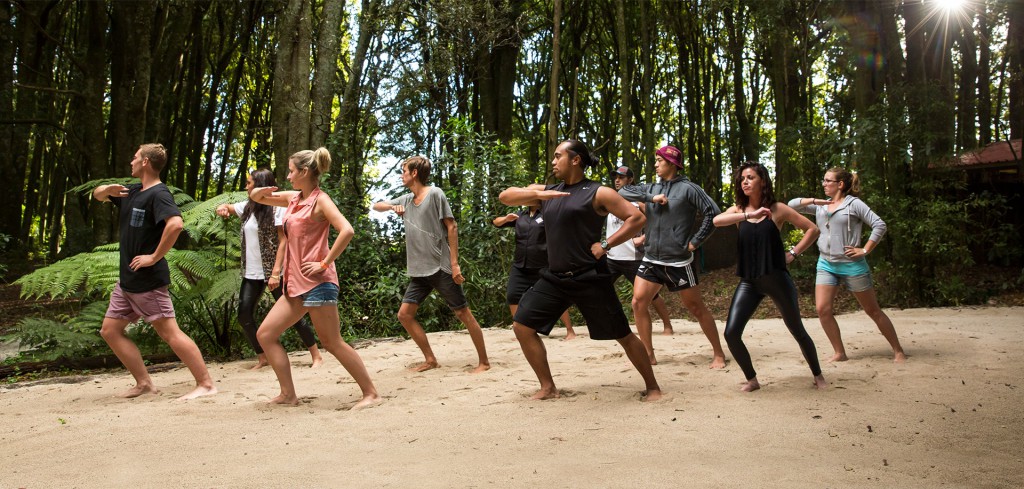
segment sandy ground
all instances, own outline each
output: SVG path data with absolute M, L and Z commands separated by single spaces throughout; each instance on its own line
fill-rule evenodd
M 778 319 L 751 321 L 746 338 L 764 388 L 748 395 L 737 391 L 743 375 L 731 361 L 725 371 L 709 371 L 709 348 L 695 323 L 677 320 L 675 337 L 654 336 L 660 364 L 654 370 L 668 398 L 654 403 L 640 402 L 641 381 L 615 342 L 561 339 L 561 328 L 546 343 L 562 399 L 538 402 L 526 399 L 538 387 L 510 329 L 485 330 L 493 370 L 477 376 L 464 372 L 476 361 L 468 335 L 462 332 L 431 334 L 430 340 L 443 368 L 419 374 L 405 370 L 421 358 L 413 342 L 380 342 L 359 350 L 386 402 L 362 412 L 346 411 L 358 398 L 358 389 L 333 357 L 314 371 L 305 353 L 292 356 L 301 407 L 268 407 L 263 403 L 278 391 L 272 370 L 246 371 L 251 361 L 210 365 L 222 393 L 186 403 L 172 400 L 191 389 L 191 376 L 181 366 L 153 374 L 164 392 L 128 401 L 111 397 L 132 384 L 126 372 L 12 385 L 0 390 L 0 487 L 442 487 L 1024 487 L 1024 420 L 1020 414 L 1024 399 L 1020 375 L 1024 368 L 1024 308 L 889 310 L 911 360 L 906 365 L 893 365 L 887 344 L 862 312 L 839 317 L 851 361 L 823 366 L 831 389 L 816 392 L 795 343 Z M 831 351 L 815 318 L 806 321 L 822 359 Z

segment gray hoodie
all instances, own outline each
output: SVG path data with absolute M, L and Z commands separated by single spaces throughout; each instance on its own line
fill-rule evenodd
M 644 260 L 664 264 L 682 263 L 689 262 L 693 255 L 686 247 L 691 243 L 697 248 L 714 232 L 713 218 L 721 211 L 711 198 L 698 186 L 680 174 L 671 180 L 642 185 L 628 185 L 618 191 L 626 200 L 636 202 L 645 202 L 647 223 L 645 229 L 646 236 Z M 653 203 L 651 199 L 658 194 L 665 194 L 669 202 L 665 205 Z M 697 231 L 691 234 L 698 212 L 702 215 L 702 221 Z
M 820 233 L 817 244 L 821 255 L 830 262 L 851 262 L 855 261 L 844 254 L 845 246 L 857 247 L 861 244 L 862 228 L 865 223 L 871 227 L 872 231 L 869 239 L 878 243 L 886 232 L 887 227 L 883 220 L 868 207 L 863 201 L 856 197 L 848 195 L 834 212 L 828 213 L 828 206 L 822 206 L 811 204 L 800 206 L 800 198 L 792 199 L 787 205 L 804 214 L 813 214 L 816 218 L 816 223 Z

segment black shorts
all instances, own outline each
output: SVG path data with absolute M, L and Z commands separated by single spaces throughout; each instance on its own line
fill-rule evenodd
M 674 292 L 697 286 L 698 282 L 696 273 L 694 273 L 692 263 L 679 267 L 653 264 L 649 262 L 643 262 L 637 272 L 637 276 L 647 281 L 663 285 L 667 287 L 669 291 Z
M 404 303 L 420 304 L 435 288 L 445 299 L 451 310 L 458 310 L 467 307 L 468 303 L 461 286 L 455 283 L 451 273 L 440 270 L 432 275 L 424 277 L 412 277 L 402 301 Z
M 522 268 L 513 266 L 510 270 L 509 275 L 506 294 L 506 305 L 518 305 L 520 300 L 527 290 L 535 284 L 540 278 L 540 269 Z
M 614 283 L 620 276 L 624 276 L 629 281 L 631 288 L 635 283 L 638 269 L 643 262 L 640 260 L 616 260 L 608 259 L 608 266 L 610 273 L 610 280 Z M 651 300 L 655 300 L 660 296 L 656 293 Z
M 561 314 L 574 303 L 581 313 L 587 325 L 591 338 L 595 340 L 621 339 L 632 333 L 625 315 L 608 274 L 592 270 L 573 276 L 561 276 L 544 269 L 541 273 L 541 278 L 522 297 L 514 318 L 515 322 L 531 328 L 544 335 L 548 335 Z

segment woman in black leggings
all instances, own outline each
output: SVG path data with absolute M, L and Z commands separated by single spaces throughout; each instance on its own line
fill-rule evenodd
M 736 204 L 713 219 L 717 227 L 738 225 L 738 262 L 737 273 L 741 278 L 732 301 L 725 330 L 725 338 L 733 357 L 743 370 L 746 380 L 740 390 L 750 392 L 760 388 L 749 352 L 742 340 L 743 330 L 764 297 L 769 296 L 777 306 L 789 331 L 797 341 L 814 377 L 814 387 L 821 389 L 827 386 L 821 372 L 814 344 L 801 321 L 796 289 L 786 266 L 815 242 L 819 233 L 818 228 L 809 220 L 788 206 L 775 200 L 771 180 L 766 169 L 758 163 L 748 162 L 741 165 L 733 182 Z M 787 222 L 804 231 L 803 239 L 789 251 L 784 251 L 779 229 Z
M 239 307 L 238 318 L 249 343 L 258 356 L 257 364 L 251 369 L 259 369 L 269 364 L 256 337 L 258 325 L 255 316 L 255 311 L 264 291 L 269 287 L 275 301 L 282 295 L 281 276 L 283 254 L 278 253 L 281 229 L 281 219 L 285 208 L 277 208 L 247 200 L 233 204 L 223 204 L 217 207 L 216 213 L 226 219 L 235 214 L 242 219 L 242 247 L 241 258 L 243 279 L 239 295 Z M 313 367 L 320 366 L 322 359 L 313 329 L 306 320 L 302 319 L 294 325 L 304 345 L 310 352 Z M 276 186 L 276 180 L 272 171 L 263 169 L 249 175 L 246 189 L 250 191 L 255 187 Z

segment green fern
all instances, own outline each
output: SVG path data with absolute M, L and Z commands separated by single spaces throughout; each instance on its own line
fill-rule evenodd
M 226 220 L 215 214 L 215 210 L 219 205 L 240 202 L 247 199 L 247 192 L 231 192 L 216 196 L 206 201 L 199 202 L 187 209 L 182 208 L 182 213 L 185 229 L 194 240 L 200 240 L 204 238 L 215 240 L 239 241 L 239 227 L 238 220 Z
M 75 357 L 88 356 L 97 353 L 101 348 L 105 349 L 105 344 L 98 332 L 102 322 L 85 323 L 81 322 L 64 324 L 55 320 L 36 318 L 26 318 L 21 320 L 11 333 L 5 336 L 5 340 L 16 340 L 23 355 L 38 360 L 52 360 L 63 357 Z
M 38 298 L 47 297 L 55 299 L 65 298 L 77 294 L 108 290 L 112 288 L 111 277 L 117 278 L 119 266 L 119 255 L 117 251 L 95 251 L 76 255 L 39 269 L 18 279 L 15 283 L 21 286 L 21 298 Z

